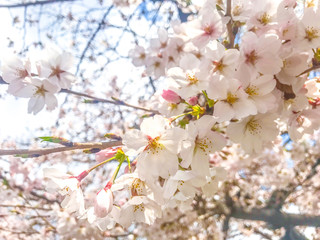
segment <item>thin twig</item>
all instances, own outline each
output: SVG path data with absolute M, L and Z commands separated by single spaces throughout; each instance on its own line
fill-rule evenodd
M 302 75 L 315 70 L 320 68 L 320 65 L 316 65 L 318 66 L 313 66 L 304 71 L 295 77 L 300 77 Z
M 159 113 L 158 111 L 145 108 L 142 107 L 129 104 L 117 99 L 118 100 L 110 100 L 99 98 L 86 94 L 70 90 L 64 89 L 62 89 L 61 92 L 63 92 L 73 94 L 79 96 L 80 96 L 92 99 L 96 102 L 108 103 L 116 105 L 129 107 L 132 108 L 149 112 L 156 113 L 156 114 Z
M 84 58 L 86 53 L 97 34 L 105 23 L 105 19 L 110 12 L 113 8 L 113 5 L 111 5 L 105 13 L 102 18 L 98 25 L 98 26 L 87 43 L 87 44 L 80 57 L 80 59 L 76 69 L 76 74 L 77 74 L 80 68 L 80 66 Z

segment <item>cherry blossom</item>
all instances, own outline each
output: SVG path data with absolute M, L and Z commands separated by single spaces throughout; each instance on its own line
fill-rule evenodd
M 241 146 L 246 152 L 251 153 L 259 153 L 263 148 L 263 144 L 267 142 L 275 139 L 278 134 L 279 130 L 277 128 L 275 121 L 275 116 L 272 114 L 258 114 L 258 115 L 245 118 L 241 121 L 235 123 L 231 123 L 227 128 L 227 134 L 230 138 L 233 141 L 241 144 Z
M 69 71 L 72 66 L 73 62 L 73 58 L 71 54 L 66 52 L 61 53 L 57 50 L 53 48 L 47 50 L 48 55 L 46 60 L 41 60 L 38 66 L 38 68 L 39 76 L 42 77 L 46 78 L 51 82 L 49 83 L 54 84 L 61 88 L 70 89 L 71 85 L 75 80 L 75 76 L 70 72 Z

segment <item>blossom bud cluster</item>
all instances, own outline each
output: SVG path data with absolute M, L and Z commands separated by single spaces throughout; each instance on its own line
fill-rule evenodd
M 128 130 L 123 137 L 123 155 L 132 161 L 132 165 L 127 172 L 98 192 L 93 207 L 85 208 L 78 178 L 66 178 L 62 180 L 49 174 L 49 178 L 53 179 L 62 194 L 67 195 L 62 205 L 103 230 L 113 228 L 117 223 L 127 229 L 134 221 L 151 224 L 166 211 L 173 208 L 182 212 L 191 208 L 191 204 L 197 193 L 212 198 L 223 181 L 228 178 L 227 171 L 213 158 L 228 148 L 233 148 L 238 143 L 241 147 L 240 152 L 254 157 L 259 155 L 265 148 L 270 148 L 281 132 L 288 132 L 292 140 L 297 141 L 307 134 L 312 134 L 314 130 L 319 128 L 319 80 L 308 78 L 306 70 L 313 66 L 315 49 L 320 47 L 320 9 L 306 8 L 301 15 L 296 11 L 297 3 L 292 0 L 245 1 L 239 0 L 233 2 L 231 16 L 227 16 L 224 4 L 218 8 L 215 1 L 209 0 L 204 2 L 198 16 L 185 23 L 173 25 L 174 33 L 171 37 L 165 29 L 158 30 L 158 38 L 151 40 L 149 49 L 138 46 L 130 53 L 135 66 L 146 66 L 146 74 L 156 78 L 167 77 L 167 88 L 162 94 L 162 105 L 158 108 L 165 117 L 158 115 L 143 119 L 139 129 Z M 238 29 L 236 45 L 229 39 L 230 47 L 227 41 L 223 41 L 227 35 L 227 23 Z M 97 154 L 97 159 L 100 163 L 107 156 L 114 156 L 114 149 Z M 16 89 L 15 80 L 3 77 L 11 84 Z M 121 191 L 127 193 L 123 199 L 116 198 Z M 25 71 L 29 74 L 25 63 L 21 63 Z M 59 79 L 68 86 L 69 81 Z M 26 81 L 24 75 L 22 82 Z

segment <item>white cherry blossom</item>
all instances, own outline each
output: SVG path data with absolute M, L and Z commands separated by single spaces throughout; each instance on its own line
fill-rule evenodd
M 228 121 L 234 118 L 242 118 L 247 116 L 252 115 L 257 113 L 257 107 L 252 101 L 248 99 L 248 95 L 243 89 L 239 80 L 232 78 L 233 79 L 226 78 L 220 75 L 221 76 L 214 76 L 211 81 L 209 87 L 207 90 L 208 97 L 217 101 L 214 106 L 213 116 L 217 117 L 218 122 Z
M 275 121 L 275 115 L 270 113 L 266 114 L 260 114 L 253 116 L 248 117 L 238 122 L 234 123 L 230 123 L 227 129 L 227 135 L 232 141 L 236 143 L 240 143 L 241 147 L 248 153 L 258 153 L 262 151 L 264 143 L 275 140 L 275 139 L 279 132 L 277 125 Z
M 53 48 L 47 49 L 47 58 L 42 60 L 38 64 L 38 68 L 39 76 L 46 78 L 51 82 L 49 83 L 56 85 L 60 88 L 68 89 L 72 86 L 70 85 L 75 81 L 75 77 L 70 71 L 73 65 L 73 57 L 70 53 L 64 52 L 60 52 L 59 50 Z
M 250 67 L 263 74 L 274 74 L 278 73 L 283 65 L 283 63 L 279 55 L 279 51 L 281 46 L 281 42 L 276 34 L 266 34 L 259 36 L 252 32 L 246 32 L 242 38 L 242 42 L 240 48 L 240 56 L 242 64 L 244 64 Z

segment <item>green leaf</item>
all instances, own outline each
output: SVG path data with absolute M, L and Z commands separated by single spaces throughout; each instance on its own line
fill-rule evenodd
M 73 146 L 73 143 L 66 139 L 60 137 L 48 136 L 43 136 L 45 137 L 40 137 L 38 138 L 42 140 L 42 142 L 49 142 L 56 143 L 66 146 L 71 147 L 69 146 Z

